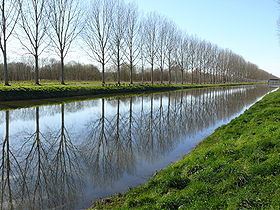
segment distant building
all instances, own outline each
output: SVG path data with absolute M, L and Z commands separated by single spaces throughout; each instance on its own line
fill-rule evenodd
M 280 79 L 269 79 L 268 82 L 269 85 L 280 85 Z

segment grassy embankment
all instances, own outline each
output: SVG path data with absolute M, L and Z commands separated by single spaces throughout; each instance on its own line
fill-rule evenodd
M 181 160 L 160 171 L 145 184 L 129 191 L 122 195 L 118 195 L 105 199 L 99 201 L 94 204 L 93 209 L 130 209 L 134 208 L 141 209 L 252 209 L 280 209 L 280 90 L 268 95 L 263 99 L 248 110 L 244 114 L 218 129 L 195 148 L 191 153 L 187 155 Z
M 174 90 L 185 88 L 197 88 L 208 87 L 235 86 L 239 85 L 254 84 L 252 83 L 244 83 L 222 84 L 209 84 L 195 85 L 187 84 L 183 85 L 175 84 L 153 84 L 155 85 L 145 84 L 143 85 L 139 84 L 131 85 L 125 84 L 118 86 L 111 84 L 105 86 L 101 86 L 100 83 L 92 82 L 77 83 L 71 82 L 66 85 L 60 85 L 50 82 L 46 82 L 48 83 L 44 83 L 40 86 L 31 85 L 31 83 L 15 83 L 10 86 L 6 86 L 0 85 L 0 102 L 6 101 L 29 100 L 39 99 L 62 98 L 69 97 L 86 96 L 107 95 L 111 95 L 119 93 L 138 93 L 155 91 Z

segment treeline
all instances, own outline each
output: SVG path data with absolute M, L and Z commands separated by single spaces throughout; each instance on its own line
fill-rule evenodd
M 97 67 L 93 65 L 84 65 L 77 63 L 71 63 L 65 64 L 65 73 L 66 77 L 70 80 L 77 81 L 96 81 L 101 79 L 101 74 Z M 33 66 L 23 62 L 14 62 L 8 64 L 9 74 L 9 81 L 29 81 L 34 79 L 35 75 Z M 40 75 L 41 80 L 58 80 L 60 73 L 60 62 L 52 60 L 50 62 L 39 69 Z M 0 65 L 0 79 L 3 80 L 3 65 Z
M 1 39 L 0 47 L 3 54 L 3 63 L 1 70 L 5 84 L 9 86 L 9 80 L 27 80 L 34 79 L 36 84 L 40 84 L 40 79 L 60 80 L 61 84 L 65 84 L 65 77 L 69 80 L 102 80 L 102 83 L 113 80 L 119 84 L 123 81 L 129 81 L 132 85 L 133 81 L 169 83 L 175 82 L 186 83 L 220 83 L 265 80 L 274 76 L 258 68 L 258 66 L 245 60 L 242 56 L 236 54 L 230 50 L 221 48 L 209 42 L 187 34 L 169 19 L 154 12 L 143 15 L 140 14 L 136 5 L 132 3 L 126 3 L 122 0 L 91 0 L 86 3 L 80 0 L 2 0 L 0 25 L 2 25 L 0 33 Z M 7 54 L 9 46 L 8 39 L 14 34 L 28 54 L 33 55 L 34 61 L 31 66 L 24 63 L 7 63 Z M 83 48 L 94 64 L 100 64 L 100 72 L 94 65 L 65 64 L 65 59 L 71 48 L 78 39 L 83 41 Z M 39 60 L 47 48 L 58 55 L 60 61 L 39 67 Z
M 65 76 L 68 80 L 73 81 L 101 81 L 102 75 L 100 71 L 96 66 L 89 64 L 82 64 L 74 62 L 70 62 L 65 65 Z M 9 74 L 9 81 L 29 81 L 33 80 L 35 76 L 34 67 L 28 63 L 22 62 L 13 62 L 8 64 Z M 40 80 L 57 80 L 60 76 L 60 69 L 61 65 L 59 61 L 51 59 L 49 62 L 42 67 L 39 68 Z M 133 81 L 138 83 L 143 82 L 145 83 L 150 81 L 151 75 L 149 68 L 145 68 L 143 73 L 134 69 L 132 73 Z M 266 71 L 259 70 L 259 72 L 257 75 L 251 74 L 248 78 L 244 78 L 238 81 L 248 82 L 257 81 L 263 80 L 259 78 L 270 78 L 274 75 L 268 75 Z M 123 64 L 120 69 L 120 81 L 126 82 L 130 82 L 130 70 L 128 64 Z M 156 68 L 154 71 L 154 81 L 161 81 L 161 76 L 165 83 L 169 80 L 169 74 L 167 70 L 163 70 L 163 76 L 162 77 L 160 69 Z M 193 75 L 189 72 L 185 74 L 184 82 L 189 83 L 197 83 L 199 80 L 199 72 L 193 72 Z M 112 68 L 108 68 L 105 74 L 106 81 L 111 82 L 117 81 L 118 75 L 116 71 Z M 178 68 L 174 68 L 171 72 L 171 83 L 179 83 L 181 80 L 181 76 Z M 0 64 L 0 80 L 3 81 L 3 64 Z M 208 77 L 208 80 L 204 81 L 207 83 L 214 83 L 214 80 L 211 81 L 211 77 Z M 216 83 L 220 82 L 226 82 L 220 79 L 215 81 Z

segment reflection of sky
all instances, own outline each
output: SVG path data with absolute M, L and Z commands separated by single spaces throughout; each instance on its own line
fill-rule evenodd
M 111 184 L 105 183 L 93 183 L 89 180 L 84 190 L 86 191 L 85 200 L 81 205 L 87 207 L 93 199 L 114 193 L 124 191 L 128 188 L 143 182 L 156 171 L 164 167 L 173 161 L 178 160 L 218 127 L 228 122 L 242 112 L 255 101 L 270 90 L 264 86 L 249 86 L 245 87 L 225 88 L 219 88 L 204 90 L 192 90 L 153 94 L 153 114 L 158 115 L 162 97 L 163 114 L 166 118 L 169 101 L 172 109 L 171 120 L 175 119 L 177 122 L 171 122 L 172 126 L 186 123 L 185 127 L 179 128 L 187 130 L 184 131 L 174 132 L 174 137 L 164 150 L 155 146 L 154 151 L 141 151 L 143 145 L 141 147 L 137 147 L 146 141 L 148 131 L 140 127 L 140 136 L 133 140 L 134 145 L 133 152 L 135 160 L 132 164 L 133 169 L 129 172 L 124 166 L 113 166 L 112 168 L 116 169 L 120 168 L 120 172 L 114 171 L 116 177 L 112 177 Z M 87 147 L 92 145 L 87 144 L 87 135 L 90 130 L 89 126 L 91 123 L 99 120 L 102 113 L 102 99 L 95 99 L 82 102 L 78 102 L 65 104 L 65 127 L 69 133 L 71 140 L 77 147 L 87 145 Z M 14 151 L 20 148 L 23 140 L 35 132 L 35 108 L 27 108 L 10 111 L 10 144 Z M 39 107 L 40 115 L 40 132 L 48 139 L 48 132 L 57 134 L 61 128 L 61 105 L 55 105 L 51 106 L 43 106 Z M 138 96 L 132 97 L 132 106 L 133 116 L 138 123 L 140 114 L 142 109 L 144 110 L 143 126 L 148 129 L 147 125 L 149 122 L 151 107 L 151 95 Z M 126 98 L 120 98 L 120 106 L 121 132 L 127 132 L 130 106 L 130 97 Z M 104 99 L 105 116 L 111 126 L 115 124 L 117 111 L 117 100 L 113 99 Z M 110 139 L 107 148 L 101 148 L 101 155 L 107 151 L 112 152 L 112 155 L 116 155 L 115 150 L 114 139 Z M 5 113 L 3 110 L 0 114 L 2 118 L 0 125 L 0 135 L 4 137 L 5 127 Z M 157 128 L 159 121 L 153 116 L 154 122 L 153 129 Z M 222 106 L 222 110 L 211 110 L 211 106 L 217 107 Z M 182 119 L 178 118 L 181 109 L 185 114 Z M 196 120 L 202 123 L 201 125 L 196 125 L 190 120 Z M 111 177 L 107 174 L 101 174 L 105 180 Z M 113 156 L 112 161 L 106 164 L 115 164 L 116 161 Z M 184 106 L 180 109 L 179 105 L 182 98 Z M 108 132 L 116 132 L 111 127 Z M 126 139 L 120 140 L 126 144 Z M 86 176 L 91 177 L 88 171 Z M 195 112 L 190 112 L 191 107 Z M 192 130 L 188 131 L 188 125 Z M 167 128 L 163 127 L 165 133 Z

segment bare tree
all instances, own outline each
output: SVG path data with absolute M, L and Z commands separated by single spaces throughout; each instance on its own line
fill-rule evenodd
M 204 59 L 203 57 L 204 63 L 203 79 L 203 83 L 205 83 L 209 82 L 209 77 L 210 73 L 211 65 L 214 60 L 212 58 L 211 53 L 213 52 L 213 48 L 212 43 L 208 42 L 206 44 L 204 55 Z
M 175 58 L 174 58 L 175 53 L 176 37 L 177 28 L 176 28 L 175 24 L 171 23 L 170 24 L 168 28 L 167 34 L 166 47 L 166 57 L 167 61 L 168 75 L 169 85 L 171 82 L 171 70 L 174 64 Z
M 47 9 L 46 0 L 26 0 L 20 3 L 20 17 L 21 21 L 19 25 L 20 25 L 21 31 L 18 35 L 19 40 L 23 46 L 28 52 L 30 54 L 34 57 L 35 63 L 35 84 L 39 86 L 39 56 L 43 51 L 46 48 L 41 45 L 43 45 L 47 27 L 46 22 Z M 19 34 L 25 34 L 22 36 Z
M 144 71 L 147 59 L 146 56 L 147 56 L 145 50 L 144 43 L 145 45 L 145 37 L 146 39 L 145 35 L 144 26 L 144 22 L 142 22 L 144 21 L 140 22 L 139 31 L 139 40 L 138 44 L 139 50 L 139 58 L 141 65 L 141 82 L 143 85 L 144 81 Z
M 154 71 L 154 66 L 156 57 L 157 49 L 157 41 L 158 26 L 159 20 L 160 18 L 158 14 L 154 13 L 150 13 L 146 18 L 143 23 L 143 27 L 145 36 L 145 40 L 144 44 L 147 62 L 151 65 L 151 82 L 153 85 L 154 81 Z
M 117 84 L 120 85 L 120 73 L 121 67 L 123 60 L 123 52 L 125 41 L 124 43 L 125 34 L 125 30 L 127 26 L 126 23 L 126 15 L 127 11 L 126 10 L 126 6 L 122 0 L 117 0 L 115 4 L 111 18 L 112 18 L 111 23 L 112 21 L 112 31 L 111 35 L 110 42 L 111 57 L 113 62 L 117 69 Z
M 91 2 L 90 8 L 88 12 L 87 18 L 85 22 L 85 29 L 83 32 L 83 39 L 90 51 L 88 54 L 90 57 L 100 63 L 102 67 L 102 84 L 105 85 L 105 66 L 109 60 L 109 41 L 111 30 L 112 25 L 112 21 L 111 17 L 114 4 L 113 0 L 96 0 Z
M 211 65 L 210 69 L 211 73 L 210 72 L 211 76 L 210 82 L 213 84 L 217 83 L 216 82 L 216 79 L 215 74 L 216 76 L 217 67 L 218 51 L 218 47 L 215 45 L 212 46 L 211 57 Z
M 189 41 L 187 37 L 188 36 L 183 33 L 178 33 L 177 36 L 176 58 L 177 62 L 176 62 L 178 67 L 179 67 L 181 74 L 181 84 L 185 83 L 184 82 L 184 70 L 187 69 L 188 63 L 189 52 L 188 49 L 189 45 Z
M 127 29 L 125 35 L 125 42 L 127 50 L 125 51 L 125 55 L 127 59 L 129 64 L 130 74 L 130 84 L 133 84 L 133 69 L 135 68 L 136 64 L 136 60 L 140 53 L 139 50 L 139 42 L 140 40 L 139 35 L 139 31 L 140 27 L 139 20 L 138 9 L 135 4 L 131 3 L 127 5 L 126 27 Z
M 196 38 L 192 37 L 189 37 L 189 57 L 190 55 L 189 62 L 189 67 L 191 71 L 191 84 L 195 83 L 194 82 L 194 74 L 196 69 L 197 61 L 196 63 L 197 59 L 196 60 L 197 52 L 197 46 L 198 42 Z
M 158 65 L 160 69 L 161 74 L 160 77 L 160 81 L 162 85 L 163 83 L 163 73 L 165 65 L 166 59 L 166 55 L 167 51 L 166 47 L 167 37 L 168 32 L 169 24 L 166 18 L 161 18 L 158 24 L 159 29 L 158 31 L 157 38 L 158 40 L 156 44 L 158 45 L 157 48 L 158 49 L 156 54 Z
M 68 53 L 71 46 L 76 37 L 78 36 L 81 31 L 80 24 L 81 26 L 81 20 L 82 14 L 81 9 L 79 6 L 79 0 L 50 0 L 49 5 L 50 13 L 49 20 L 52 31 L 48 34 L 51 40 L 57 53 L 60 57 L 61 67 L 61 71 L 60 76 L 61 84 L 65 84 L 64 66 L 64 62 L 65 58 Z
M 1 0 L 0 5 L 0 10 L 1 14 L 0 21 L 1 28 L 0 35 L 0 46 L 3 56 L 4 68 L 3 73 L 4 71 L 4 84 L 8 86 L 9 84 L 8 68 L 7 59 L 7 43 L 13 32 L 15 28 L 19 15 L 19 6 L 18 1 L 20 0 L 8 0 L 10 1 L 5 0 Z

